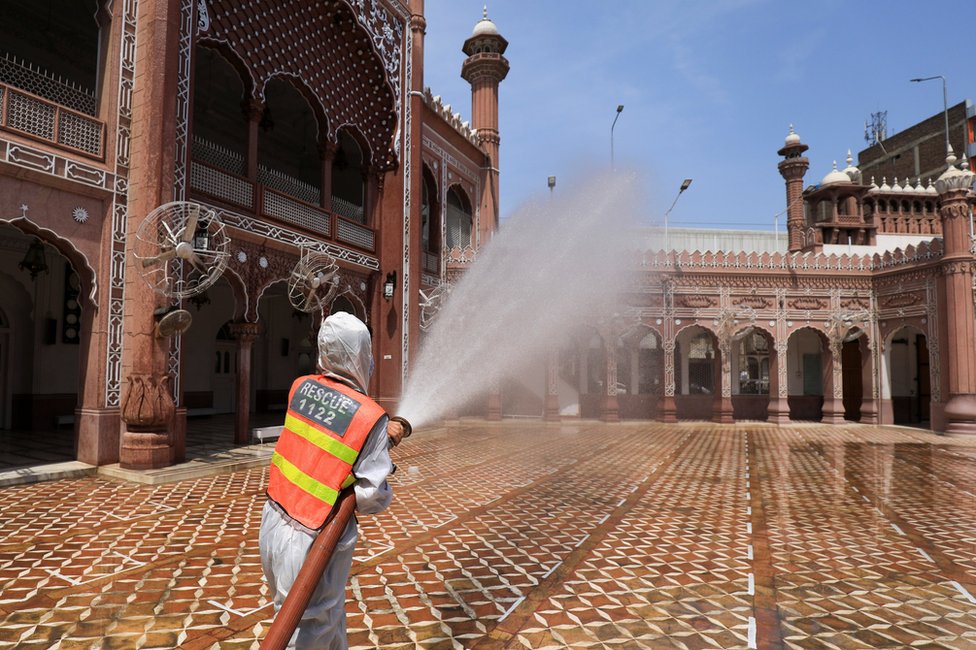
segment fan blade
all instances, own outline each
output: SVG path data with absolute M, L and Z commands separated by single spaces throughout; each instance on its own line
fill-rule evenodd
M 195 269 L 202 274 L 207 274 L 209 268 L 202 261 L 194 250 L 189 256 L 188 260 Z
M 159 255 L 142 259 L 142 265 L 145 269 L 157 262 L 166 261 L 172 259 L 176 256 L 176 251 L 174 247 L 160 253 Z
M 182 234 L 182 241 L 187 243 L 191 241 L 195 233 L 200 214 L 200 205 L 192 203 L 186 225 Z

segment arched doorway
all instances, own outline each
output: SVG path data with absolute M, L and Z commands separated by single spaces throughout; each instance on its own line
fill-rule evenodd
M 5 254 L 0 256 L 0 431 L 4 450 L 0 466 L 11 467 L 42 464 L 74 459 L 76 455 L 75 430 L 75 411 L 80 401 L 80 378 L 82 374 L 82 347 L 88 344 L 92 313 L 79 276 L 67 258 L 51 245 L 12 226 L 0 224 L 0 237 Z
M 862 421 L 862 407 L 864 400 L 864 380 L 866 372 L 865 364 L 870 364 L 870 352 L 868 348 L 868 340 L 864 330 L 856 328 L 849 332 L 842 345 L 841 353 L 842 369 L 842 390 L 844 414 L 844 419 L 851 421 Z
M 712 417 L 714 397 L 721 388 L 718 374 L 719 364 L 716 359 L 717 342 L 713 333 L 704 327 L 693 325 L 680 330 L 675 341 L 675 395 L 676 415 L 678 419 L 708 420 Z
M 809 328 L 803 328 L 791 334 L 788 340 L 787 355 L 788 399 L 791 420 L 805 420 L 820 421 L 823 416 L 824 392 L 824 363 L 829 357 L 826 347 L 826 336 L 820 332 Z
M 617 398 L 620 419 L 651 419 L 655 417 L 662 386 L 663 368 L 663 351 L 660 335 L 652 329 L 644 325 L 640 325 L 618 338 L 616 358 L 617 366 Z
M 884 398 L 890 400 L 891 421 L 896 424 L 928 427 L 930 419 L 931 383 L 927 337 L 918 329 L 911 326 L 904 326 L 892 333 L 887 339 L 885 347 L 885 358 L 888 372 L 882 394 Z
M 761 329 L 756 328 L 732 343 L 731 374 L 733 416 L 737 420 L 767 420 L 768 410 L 770 395 L 770 357 L 773 346 L 772 335 Z

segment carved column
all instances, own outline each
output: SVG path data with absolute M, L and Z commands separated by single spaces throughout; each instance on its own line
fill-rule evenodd
M 338 147 L 337 144 L 326 137 L 321 144 L 320 149 L 320 158 L 322 166 L 320 184 L 321 188 L 320 203 L 320 207 L 330 212 L 332 211 L 332 170 L 336 152 Z
M 257 182 L 258 164 L 259 127 L 265 108 L 265 103 L 252 97 L 242 103 L 242 110 L 248 124 L 247 130 L 248 138 L 247 143 L 246 176 L 252 182 Z
M 120 466 L 127 469 L 154 469 L 168 466 L 171 459 L 170 434 L 175 408 L 174 402 L 170 393 L 168 377 L 148 374 L 130 374 L 121 408 L 122 418 L 126 425 L 122 438 L 120 458 Z
M 605 332 L 604 340 L 605 350 L 605 388 L 601 406 L 601 419 L 606 422 L 619 422 L 619 407 L 617 397 L 617 388 L 616 335 L 613 327 L 609 327 Z
M 253 343 L 260 334 L 260 327 L 257 323 L 240 322 L 231 324 L 229 328 L 231 336 L 237 341 L 236 409 L 234 443 L 240 445 L 249 444 L 250 440 L 249 418 L 250 414 L 250 385 L 252 349 Z
M 787 341 L 780 341 L 770 348 L 770 399 L 767 414 L 767 421 L 778 424 L 786 424 L 790 422 L 790 412 L 788 400 L 787 352 L 788 348 Z
M 973 293 L 973 258 L 969 233 L 969 222 L 972 213 L 974 196 L 971 190 L 974 174 L 968 170 L 962 171 L 954 167 L 955 158 L 951 155 L 947 160 L 949 167 L 936 182 L 942 203 L 940 209 L 945 250 L 940 271 L 939 311 L 945 315 L 940 334 L 945 344 L 942 371 L 942 379 L 948 398 L 944 405 L 945 431 L 951 434 L 976 434 L 976 328 Z
M 715 392 L 713 399 L 713 421 L 721 423 L 733 423 L 734 419 L 731 397 L 731 352 L 734 342 L 730 337 L 724 337 L 718 340 L 715 363 L 716 369 L 718 374 L 717 381 L 714 382 Z
M 842 340 L 831 338 L 828 342 L 827 350 L 828 354 L 824 355 L 822 370 L 824 382 L 824 399 L 822 411 L 822 422 L 826 423 L 837 424 L 844 422 L 845 411 L 843 406 L 842 363 L 841 350 L 843 345 Z
M 560 421 L 560 414 L 558 388 L 559 368 L 559 350 L 554 348 L 549 350 L 547 358 L 546 377 L 546 395 L 544 409 L 544 419 L 547 421 Z
M 861 375 L 862 379 L 862 393 L 861 416 L 860 422 L 866 424 L 879 424 L 878 389 L 875 379 L 877 375 L 877 357 L 879 346 L 875 337 L 877 328 L 872 327 L 870 338 L 864 337 L 860 340 L 860 345 L 862 369 Z
M 487 415 L 486 419 L 490 421 L 500 421 L 502 418 L 502 404 L 500 384 L 500 379 L 496 376 L 490 380 L 488 395 L 487 411 Z
M 663 344 L 664 357 L 662 366 L 663 376 L 662 380 L 663 390 L 660 412 L 661 421 L 667 423 L 677 423 L 675 395 L 675 359 L 676 341 L 669 329 L 669 334 Z

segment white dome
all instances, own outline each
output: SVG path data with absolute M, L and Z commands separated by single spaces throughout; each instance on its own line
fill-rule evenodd
M 899 178 L 895 177 L 894 182 L 890 189 L 891 192 L 902 192 L 903 190 L 902 186 L 899 184 L 898 179 Z
M 926 194 L 938 194 L 938 191 L 933 183 L 931 178 L 929 178 L 927 186 L 925 189 Z
M 888 192 L 892 189 L 888 185 L 886 179 L 886 177 L 883 177 L 883 181 L 881 187 L 880 185 L 879 191 L 884 192 Z
M 849 176 L 843 172 L 838 170 L 837 169 L 836 161 L 834 161 L 832 171 L 825 176 L 821 181 L 821 185 L 840 184 L 851 184 L 852 182 Z
M 792 124 L 791 123 L 789 129 L 789 133 L 785 139 L 785 145 L 800 144 L 801 140 L 800 136 L 795 132 Z
M 488 35 L 500 35 L 496 25 L 487 17 L 487 6 L 485 5 L 483 12 L 483 17 L 475 26 L 472 33 L 472 37 Z
M 875 182 L 875 180 L 873 176 L 872 176 L 871 180 L 870 189 L 867 191 L 870 193 L 875 193 L 879 191 L 879 188 Z

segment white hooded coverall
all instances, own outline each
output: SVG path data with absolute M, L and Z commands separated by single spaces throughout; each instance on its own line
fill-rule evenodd
M 347 648 L 344 603 L 344 591 L 358 534 L 355 516 L 348 524 L 296 630 L 287 647 L 341 650 Z M 279 610 L 298 574 L 317 534 L 291 518 L 269 498 L 263 509 L 259 537 L 260 552 L 263 570 L 273 596 L 275 611 Z M 354 316 L 339 311 L 324 320 L 318 334 L 319 370 L 328 377 L 340 381 L 365 394 L 373 364 L 370 337 L 365 325 Z M 387 417 L 383 415 L 370 432 L 352 468 L 357 480 L 354 485 L 357 513 L 374 514 L 384 510 L 392 501 L 392 492 L 386 480 L 393 468 L 388 451 Z

